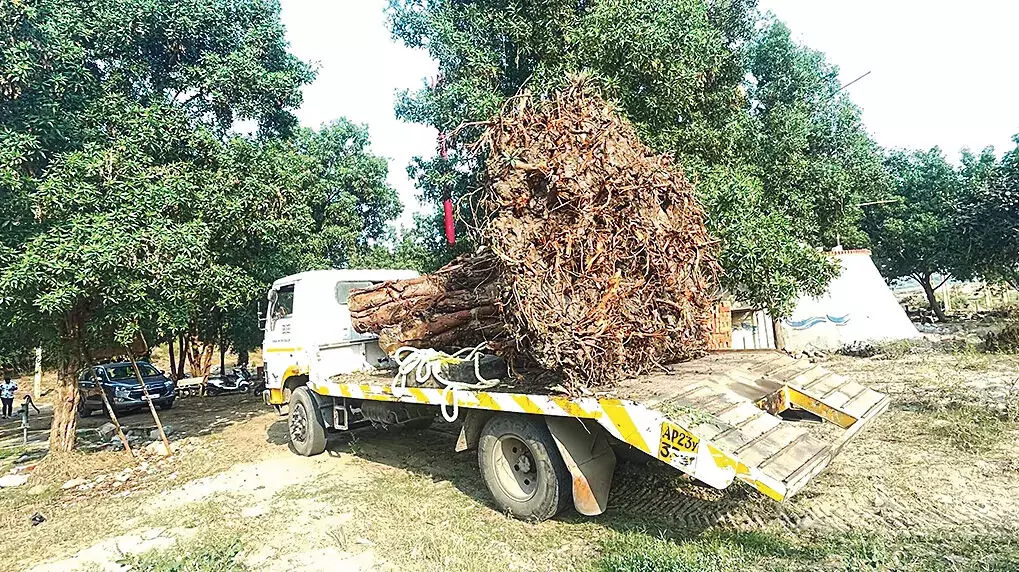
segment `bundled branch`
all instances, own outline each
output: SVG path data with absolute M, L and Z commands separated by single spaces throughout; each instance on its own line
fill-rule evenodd
M 506 357 L 525 356 L 546 370 L 561 373 L 566 387 L 601 386 L 627 375 L 643 374 L 662 364 L 692 358 L 703 352 L 707 344 L 718 269 L 712 241 L 705 228 L 703 213 L 690 184 L 668 156 L 656 155 L 639 141 L 633 128 L 616 109 L 580 80 L 551 99 L 514 98 L 511 109 L 492 120 L 484 138 L 490 146 L 486 167 L 489 185 L 482 206 L 490 217 L 481 232 L 483 248 L 474 256 L 462 257 L 434 274 L 412 280 L 392 282 L 352 293 L 350 302 L 357 331 L 380 333 L 385 348 L 408 345 L 444 348 L 466 346 L 490 339 Z

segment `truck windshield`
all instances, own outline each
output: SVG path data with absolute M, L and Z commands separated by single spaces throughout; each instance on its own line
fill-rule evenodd
M 277 293 L 272 314 L 273 321 L 283 318 L 287 318 L 291 316 L 293 312 L 294 300 L 294 285 L 281 287 Z
M 351 290 L 365 288 L 371 286 L 373 282 L 349 282 L 339 281 L 335 287 L 335 296 L 337 303 L 344 307 L 347 303 Z

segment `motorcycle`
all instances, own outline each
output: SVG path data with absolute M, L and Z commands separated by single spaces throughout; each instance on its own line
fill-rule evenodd
M 245 393 L 249 391 L 252 385 L 252 377 L 245 367 L 234 367 L 226 374 L 219 372 L 210 375 L 207 381 L 206 389 L 209 395 L 217 395 L 225 393 Z

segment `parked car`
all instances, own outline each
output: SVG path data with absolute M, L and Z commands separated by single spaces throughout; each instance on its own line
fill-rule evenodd
M 143 392 L 130 362 L 113 362 L 83 370 L 79 377 L 79 388 L 81 395 L 79 406 L 79 414 L 84 417 L 91 415 L 94 411 L 104 411 L 104 405 L 95 380 L 98 379 L 115 411 L 119 413 L 147 406 Z M 146 361 L 138 361 L 137 365 L 150 397 L 155 405 L 161 409 L 171 409 L 177 395 L 175 383 L 160 370 Z

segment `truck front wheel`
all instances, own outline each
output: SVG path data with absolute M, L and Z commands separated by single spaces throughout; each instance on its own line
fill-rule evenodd
M 553 517 L 564 509 L 572 497 L 572 482 L 570 474 L 543 419 L 539 416 L 502 414 L 491 417 L 482 431 L 478 445 L 480 469 L 485 482 L 499 508 L 520 519 L 542 521 Z
M 322 453 L 326 447 L 326 430 L 314 398 L 307 387 L 301 387 L 294 390 L 290 400 L 288 425 L 291 444 L 295 452 L 303 456 L 313 456 Z

